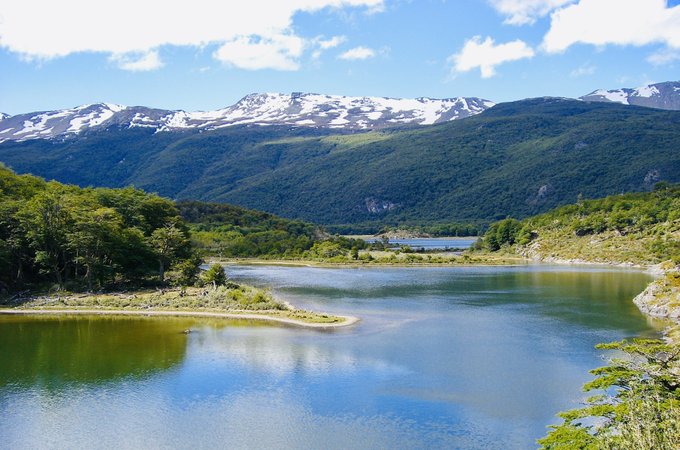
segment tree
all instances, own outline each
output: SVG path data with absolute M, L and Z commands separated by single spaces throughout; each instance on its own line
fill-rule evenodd
M 210 266 L 210 268 L 203 273 L 202 276 L 203 281 L 208 284 L 212 284 L 214 289 L 218 286 L 224 286 L 227 282 L 227 277 L 224 268 L 221 264 L 215 263 Z
M 355 246 L 354 245 L 351 249 L 351 258 L 355 260 L 358 260 L 359 258 L 359 251 L 357 247 Z
M 609 365 L 590 371 L 597 377 L 583 387 L 585 391 L 600 390 L 602 394 L 589 398 L 585 407 L 561 413 L 564 423 L 553 427 L 546 437 L 538 441 L 544 449 L 586 449 L 675 450 L 680 439 L 680 347 L 657 340 L 636 339 L 632 340 L 597 345 L 598 348 L 616 350 L 624 353 L 622 357 L 612 359 Z
M 193 285 L 196 283 L 197 277 L 200 271 L 200 266 L 202 262 L 202 258 L 197 254 L 194 254 L 187 258 L 179 261 L 173 266 L 173 270 L 169 275 L 172 279 L 172 283 L 183 287 Z
M 69 247 L 74 255 L 74 261 L 84 266 L 86 270 L 85 277 L 87 281 L 88 290 L 91 291 L 93 286 L 93 278 L 97 275 L 102 276 L 100 272 L 105 266 L 114 264 L 114 251 L 115 245 L 121 233 L 122 219 L 112 208 L 98 208 L 93 210 L 94 205 L 88 205 L 79 209 L 75 215 L 73 230 L 67 237 Z
M 35 261 L 53 274 L 60 288 L 64 286 L 64 273 L 71 258 L 67 255 L 67 231 L 72 221 L 70 210 L 66 207 L 64 193 L 55 189 L 39 193 L 29 201 L 21 214 L 22 223 L 26 231 L 29 244 L 35 251 Z
M 185 232 L 178 227 L 173 221 L 164 226 L 153 231 L 149 241 L 157 257 L 159 265 L 159 279 L 162 285 L 165 280 L 165 270 L 172 264 L 182 251 L 187 251 L 190 244 Z

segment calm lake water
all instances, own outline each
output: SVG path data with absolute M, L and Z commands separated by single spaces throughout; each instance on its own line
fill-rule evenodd
M 330 332 L 229 321 L 158 318 L 52 318 L 0 317 L 0 447 L 11 449 L 56 448 L 300 448 L 304 449 L 417 448 L 532 449 L 557 411 L 576 406 L 584 396 L 579 387 L 590 378 L 587 371 L 602 364 L 602 355 L 593 348 L 596 343 L 640 335 L 655 335 L 654 325 L 642 316 L 630 300 L 650 281 L 648 275 L 632 271 L 541 266 L 493 268 L 401 268 L 333 269 L 254 266 L 230 266 L 228 272 L 232 279 L 274 288 L 276 294 L 306 308 L 361 316 L 359 325 Z
M 478 237 L 452 237 L 450 238 L 422 238 L 400 239 L 390 239 L 389 242 L 392 245 L 405 245 L 409 246 L 413 249 L 435 250 L 456 249 L 465 249 L 470 247 L 477 241 Z M 366 238 L 365 241 L 371 243 L 381 240 L 377 238 Z

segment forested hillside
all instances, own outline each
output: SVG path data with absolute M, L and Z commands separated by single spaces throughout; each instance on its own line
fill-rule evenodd
M 308 223 L 280 218 L 270 214 L 227 205 L 196 202 L 176 202 L 133 188 L 81 188 L 29 175 L 18 175 L 0 165 L 0 294 L 27 286 L 56 286 L 74 290 L 137 286 L 150 283 L 190 285 L 195 282 L 202 256 L 244 257 L 326 257 L 347 253 L 353 248 L 364 248 L 365 242 L 330 236 L 317 226 Z
M 579 199 L 576 203 L 558 208 L 547 213 L 520 221 L 509 218 L 492 224 L 484 237 L 485 248 L 493 251 L 510 246 L 515 246 L 517 251 L 532 258 L 611 263 L 654 264 L 669 260 L 680 266 L 680 185 L 670 185 L 666 183 L 658 183 L 652 192 L 610 196 L 602 199 L 588 200 Z
M 444 124 L 358 133 L 308 128 L 242 126 L 207 132 L 178 132 L 156 133 L 143 129 L 113 128 L 62 140 L 36 140 L 0 143 L 0 159 L 16 170 L 75 184 L 116 187 L 131 184 L 172 198 L 224 202 L 321 224 L 378 224 L 463 222 L 489 222 L 509 216 L 527 217 L 576 200 L 579 194 L 591 199 L 624 192 L 650 190 L 657 181 L 680 182 L 680 112 L 601 103 L 545 98 L 496 105 L 478 116 Z

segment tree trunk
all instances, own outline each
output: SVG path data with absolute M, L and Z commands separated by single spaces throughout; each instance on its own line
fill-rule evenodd
M 18 266 L 16 276 L 16 281 L 21 281 L 23 277 L 23 262 L 21 258 L 19 258 L 18 262 Z
M 56 266 L 53 268 L 58 285 L 59 285 L 60 289 L 63 288 L 64 284 L 61 272 L 57 266 Z
M 88 287 L 88 292 L 92 292 L 92 271 L 90 266 L 88 265 L 86 266 L 87 270 L 86 274 Z
M 163 285 L 164 283 L 164 276 L 165 268 L 162 260 L 159 260 L 159 274 L 160 284 Z

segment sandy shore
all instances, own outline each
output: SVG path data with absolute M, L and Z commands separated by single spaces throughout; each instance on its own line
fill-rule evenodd
M 0 309 L 0 314 L 9 315 L 113 315 L 136 316 L 161 316 L 184 317 L 198 317 L 255 320 L 267 321 L 308 328 L 325 329 L 337 328 L 349 326 L 356 324 L 359 320 L 357 317 L 349 316 L 335 316 L 344 319 L 344 322 L 330 323 L 314 323 L 301 321 L 289 318 L 250 313 L 227 313 L 203 311 L 176 311 L 154 310 L 112 310 L 90 309 Z

